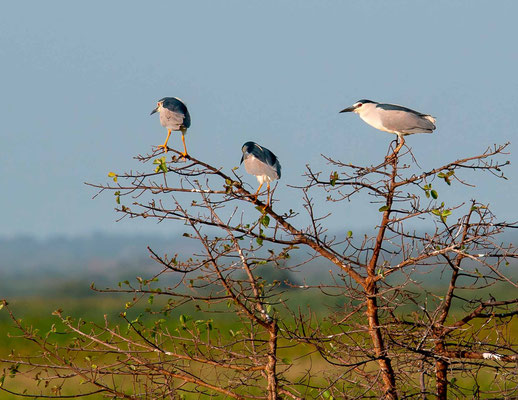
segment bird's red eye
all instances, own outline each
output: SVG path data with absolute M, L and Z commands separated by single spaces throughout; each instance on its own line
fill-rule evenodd
M 359 103 L 358 102 L 357 107 L 361 107 L 363 104 L 364 103 Z

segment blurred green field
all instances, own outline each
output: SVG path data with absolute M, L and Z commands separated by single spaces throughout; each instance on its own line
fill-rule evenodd
M 146 297 L 144 297 L 134 306 L 126 310 L 125 305 L 132 297 L 128 295 L 111 295 L 95 293 L 91 296 L 79 298 L 69 297 L 54 297 L 13 298 L 9 299 L 9 307 L 24 324 L 32 326 L 43 334 L 51 329 L 53 324 L 60 326 L 59 319 L 51 313 L 57 309 L 63 309 L 63 315 L 103 324 L 105 314 L 112 325 L 118 324 L 122 327 L 127 326 L 126 322 L 120 317 L 120 313 L 126 311 L 130 320 L 140 315 L 143 323 L 150 322 L 159 317 L 147 314 L 144 309 L 150 307 Z M 285 358 L 293 361 L 294 366 L 287 371 L 286 375 L 291 378 L 300 378 L 309 368 L 316 376 L 329 369 L 329 365 L 306 344 L 279 350 L 279 359 Z M 310 312 L 307 305 L 311 303 L 311 312 L 318 314 L 320 319 L 326 316 L 330 311 L 344 309 L 342 297 L 331 297 L 300 290 L 286 292 L 284 297 L 289 299 L 290 309 L 301 309 L 303 313 Z M 178 326 L 180 314 L 190 315 L 193 320 L 210 318 L 216 319 L 214 327 L 220 334 L 227 335 L 230 330 L 238 331 L 239 327 L 237 320 L 231 313 L 208 314 L 189 305 L 180 307 L 169 314 L 167 326 L 173 328 Z M 0 310 L 0 358 L 8 358 L 12 349 L 16 349 L 19 353 L 26 354 L 38 349 L 31 342 L 17 337 L 19 333 L 5 310 Z M 6 376 L 4 387 L 13 388 L 14 381 L 17 389 L 24 388 L 30 393 L 38 390 L 31 378 L 18 375 L 15 381 Z M 478 377 L 480 387 L 489 387 L 494 377 L 488 372 L 481 370 Z M 474 387 L 471 378 L 459 376 L 456 383 L 466 388 Z M 64 388 L 61 395 L 72 395 L 77 388 L 78 380 L 72 385 Z M 509 327 L 511 336 L 518 337 L 518 323 L 514 320 Z M 12 399 L 13 395 L 0 390 L 0 399 Z M 88 396 L 89 399 L 100 399 L 104 397 L 100 394 Z M 160 308 L 160 300 L 155 300 L 154 309 Z M 412 308 L 406 308 L 400 312 L 411 312 Z M 52 338 L 60 342 L 59 334 Z M 456 309 L 455 314 L 460 315 L 461 309 Z
M 63 309 L 63 315 L 103 324 L 105 314 L 112 325 L 119 324 L 124 332 L 127 324 L 119 314 L 126 311 L 129 321 L 139 316 L 143 324 L 150 323 L 161 316 L 151 315 L 144 310 L 150 307 L 146 297 L 129 309 L 125 308 L 126 301 L 132 300 L 130 295 L 113 295 L 95 294 L 94 296 L 79 298 L 60 297 L 56 298 L 41 297 L 9 299 L 9 308 L 24 325 L 31 326 L 43 334 L 49 331 L 54 323 L 58 327 L 62 326 L 57 316 L 52 315 L 54 310 Z M 9 355 L 14 348 L 18 354 L 30 354 L 41 350 L 30 341 L 19 337 L 20 331 L 15 327 L 6 310 L 0 310 L 0 358 L 9 359 Z M 225 336 L 230 336 L 229 331 L 238 331 L 241 327 L 237 320 L 232 313 L 220 313 L 215 316 L 195 309 L 191 305 L 180 307 L 169 314 L 167 318 L 168 322 L 165 326 L 172 330 L 180 325 L 180 315 L 187 315 L 194 320 L 200 319 L 217 318 L 214 324 L 214 330 Z M 297 359 L 296 365 L 289 369 L 288 374 L 292 376 L 302 376 L 310 367 L 314 373 L 324 369 L 328 366 L 318 354 L 314 354 L 313 348 L 308 345 L 298 345 L 296 349 L 288 348 L 279 351 L 279 358 L 292 359 Z M 38 393 L 39 389 L 29 375 L 17 374 L 14 379 L 6 377 L 4 387 L 18 389 L 22 387 L 29 393 Z M 77 389 L 80 378 L 65 385 L 60 395 L 73 395 Z M 303 296 L 296 299 L 297 306 L 306 307 L 305 300 L 312 301 L 316 299 Z M 0 399 L 12 399 L 13 395 L 0 390 Z M 323 302 L 317 302 L 317 311 L 327 309 Z M 53 335 L 52 339 L 58 342 L 65 343 L 66 339 L 60 340 L 60 335 Z M 100 399 L 104 398 L 102 394 L 88 396 L 89 399 Z M 155 300 L 153 309 L 157 309 L 160 305 L 160 301 Z M 107 362 L 109 356 L 102 361 Z

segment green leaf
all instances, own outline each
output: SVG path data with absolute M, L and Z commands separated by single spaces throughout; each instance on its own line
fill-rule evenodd
M 350 238 L 353 236 L 353 233 L 350 229 L 347 233 L 347 237 Z
M 339 177 L 338 173 L 335 171 L 330 174 L 330 185 L 334 187 Z
M 257 237 L 256 240 L 257 244 L 261 246 L 263 243 L 263 238 L 259 237 Z
M 150 295 L 148 299 L 148 303 L 151 305 L 152 305 L 154 300 L 154 296 L 152 295 Z
M 384 212 L 388 210 L 390 208 L 388 207 L 390 206 L 386 205 L 384 206 L 383 206 L 379 208 L 379 212 Z
M 429 198 L 430 197 L 430 193 L 432 186 L 431 184 L 427 184 L 423 186 L 423 191 L 424 189 L 426 198 Z
M 270 218 L 268 215 L 263 215 L 261 219 L 261 222 L 263 226 L 267 227 L 269 226 Z
M 436 191 L 435 190 L 431 190 L 431 192 L 430 193 L 433 199 L 437 199 L 438 197 L 438 195 Z
M 433 212 L 431 213 L 437 216 L 441 216 L 441 211 L 438 209 L 434 209 L 430 212 Z

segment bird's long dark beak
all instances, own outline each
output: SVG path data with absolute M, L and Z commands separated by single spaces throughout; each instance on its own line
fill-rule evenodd
M 352 112 L 355 110 L 355 107 L 353 106 L 346 108 L 340 111 L 339 113 Z
M 152 115 L 158 111 L 158 107 L 154 109 L 150 114 L 151 115 Z
M 244 160 L 244 154 L 243 154 L 240 161 L 240 166 L 243 162 Z

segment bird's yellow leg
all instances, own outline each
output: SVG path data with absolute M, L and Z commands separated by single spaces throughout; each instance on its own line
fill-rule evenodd
M 399 136 L 398 134 L 399 143 L 394 151 L 394 154 L 396 154 L 400 151 L 402 147 L 405 143 L 405 140 L 403 136 Z
M 184 153 L 182 153 L 185 158 L 188 155 L 185 142 L 184 136 L 184 132 L 182 130 L 182 140 L 184 148 Z
M 267 201 L 266 206 L 265 208 L 270 206 L 270 182 L 267 182 Z
M 159 145 L 158 148 L 163 148 L 165 153 L 166 152 L 168 151 L 167 145 L 169 138 L 171 134 L 171 130 L 169 128 L 168 130 L 168 134 L 165 141 L 163 145 Z
M 262 186 L 263 186 L 264 182 L 260 184 L 255 194 L 254 195 L 255 198 L 257 199 L 259 193 Z

